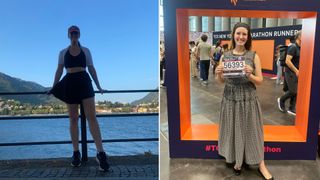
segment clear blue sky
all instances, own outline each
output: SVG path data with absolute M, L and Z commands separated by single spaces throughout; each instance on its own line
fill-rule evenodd
M 97 71 L 101 86 L 105 89 L 111 90 L 116 89 L 153 89 L 158 87 L 158 12 L 158 0 L 0 0 L 0 72 L 25 80 L 35 82 L 47 87 L 51 87 L 58 61 L 58 54 L 60 50 L 68 46 L 70 42 L 67 36 L 67 30 L 70 25 L 79 25 L 81 33 L 80 41 L 82 45 L 88 47 L 91 51 L 95 67 Z M 129 94 L 127 95 L 115 94 L 110 96 L 103 96 L 113 101 L 117 100 L 129 102 L 143 96 L 143 94 Z

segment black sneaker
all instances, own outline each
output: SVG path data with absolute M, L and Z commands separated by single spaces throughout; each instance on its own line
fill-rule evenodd
M 79 151 L 74 151 L 73 154 L 72 159 L 71 166 L 75 167 L 79 167 L 81 164 L 81 155 Z
M 285 108 L 285 104 L 282 102 L 281 102 L 280 98 L 277 99 L 278 105 L 278 107 L 281 112 L 286 112 Z
M 98 154 L 97 152 L 96 161 L 98 162 L 99 166 L 99 170 L 102 171 L 108 171 L 109 169 L 109 165 L 107 161 L 106 153 L 104 152 L 99 152 Z

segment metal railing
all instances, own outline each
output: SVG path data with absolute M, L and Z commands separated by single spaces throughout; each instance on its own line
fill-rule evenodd
M 78 142 L 81 143 L 82 161 L 88 161 L 88 151 L 87 144 L 95 142 L 92 140 L 87 140 L 86 119 L 84 111 L 82 104 L 80 106 L 80 113 L 79 117 L 81 118 L 81 141 Z M 47 119 L 68 118 L 68 115 L 39 115 L 35 116 L 0 116 L 0 120 L 24 120 L 43 119 Z M 17 146 L 42 145 L 65 144 L 71 144 L 73 141 L 42 141 L 40 142 L 26 142 L 4 143 L 0 143 L 0 147 L 9 146 Z M 114 114 L 97 114 L 96 117 L 118 117 L 139 116 L 158 116 L 160 113 L 116 113 Z M 142 138 L 120 139 L 116 139 L 102 140 L 103 143 L 124 142 L 134 142 L 157 141 L 160 139 L 157 137 L 153 138 Z M 154 92 L 159 92 L 159 89 L 149 89 L 147 90 L 104 90 L 103 93 L 133 93 Z M 0 96 L 11 95 L 35 95 L 46 94 L 48 91 L 39 91 L 37 92 L 0 92 Z M 100 93 L 100 91 L 95 91 L 95 93 Z

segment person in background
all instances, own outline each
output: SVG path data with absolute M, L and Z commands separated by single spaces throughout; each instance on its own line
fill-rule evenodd
M 197 50 L 197 56 L 200 57 L 200 76 L 202 80 L 201 84 L 204 86 L 207 86 L 208 82 L 209 70 L 210 64 L 210 60 L 213 54 L 211 49 L 211 45 L 208 43 L 207 42 L 208 36 L 205 34 L 204 33 L 201 37 L 202 42 L 199 43 Z
M 160 84 L 161 86 L 165 86 L 165 75 L 166 63 L 165 52 L 164 48 L 164 44 L 161 40 L 160 42 Z
M 301 31 L 298 31 L 295 36 L 295 43 L 289 46 L 287 51 L 286 62 L 287 67 L 285 70 L 285 76 L 288 88 L 288 92 L 287 90 L 284 95 L 277 99 L 278 105 L 279 110 L 282 112 L 288 112 L 289 114 L 296 115 L 296 105 L 297 89 L 299 73 L 300 52 L 301 40 Z M 288 111 L 287 111 L 285 107 L 285 103 L 287 99 L 290 99 L 290 105 Z
M 223 49 L 221 45 L 221 41 L 220 39 L 216 42 L 213 56 L 213 61 L 215 61 L 211 63 L 214 65 L 213 68 L 213 72 L 214 74 L 215 70 L 219 63 L 220 58 L 223 52 Z
M 284 92 L 288 91 L 288 87 L 285 76 L 285 73 L 283 73 L 283 92 Z M 292 36 L 289 38 L 290 42 L 288 45 L 289 48 L 292 44 L 296 43 L 295 42 L 295 36 Z M 286 70 L 286 67 L 283 67 L 283 72 L 287 71 Z M 291 101 L 294 99 L 290 99 Z
M 195 43 L 194 41 L 190 41 L 189 43 L 190 47 L 190 61 L 191 77 L 193 78 L 197 78 L 197 57 L 196 57 L 197 55 Z
M 281 65 L 280 58 L 280 47 L 283 45 L 278 45 L 276 48 L 275 55 L 275 59 L 277 66 L 277 76 L 276 83 L 277 85 L 282 84 L 283 84 L 282 80 L 282 76 L 283 68 Z
M 201 80 L 200 73 L 200 58 L 198 54 L 198 48 L 200 41 L 197 41 L 195 47 L 196 56 L 197 64 L 197 74 L 199 75 L 198 79 L 199 77 L 199 80 Z

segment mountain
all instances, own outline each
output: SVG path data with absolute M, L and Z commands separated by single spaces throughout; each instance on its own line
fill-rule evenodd
M 156 103 L 160 102 L 157 100 L 159 99 L 158 92 L 151 92 L 149 93 L 144 97 L 138 100 L 132 102 L 131 105 L 137 105 L 145 103 Z
M 22 80 L 18 78 L 12 77 L 3 73 L 0 72 L 0 92 L 28 92 L 41 91 L 45 91 L 49 88 L 46 88 L 34 82 L 33 82 Z M 1 99 L 13 99 L 21 102 L 22 103 L 29 103 L 33 105 L 47 104 L 56 103 L 61 103 L 61 102 L 51 96 L 45 95 L 7 95 L 3 96 L 0 96 Z

